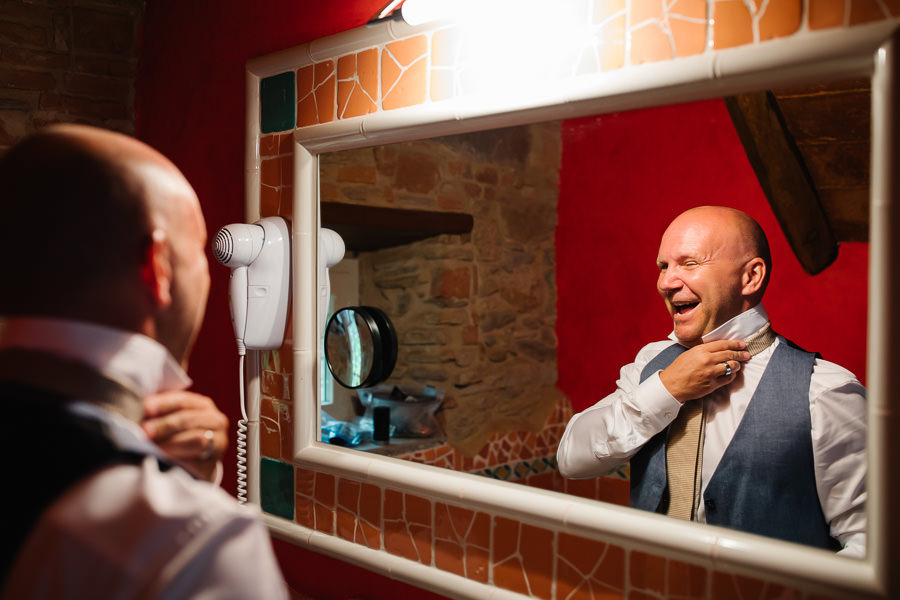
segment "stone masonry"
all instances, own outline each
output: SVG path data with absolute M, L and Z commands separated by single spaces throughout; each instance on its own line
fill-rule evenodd
M 134 130 L 134 83 L 143 0 L 0 0 L 0 154 L 20 139 L 48 123 L 75 122 L 99 126 L 131 134 Z
M 561 395 L 555 387 L 557 374 L 555 324 L 556 310 L 554 239 L 560 158 L 559 123 L 533 125 L 321 155 L 321 201 L 408 209 L 471 213 L 475 224 L 470 234 L 440 235 L 410 244 L 360 253 L 360 302 L 384 309 L 397 327 L 400 347 L 397 367 L 388 383 L 430 384 L 447 391 L 442 416 L 448 443 L 466 456 L 474 456 L 493 434 L 516 430 L 539 431 Z

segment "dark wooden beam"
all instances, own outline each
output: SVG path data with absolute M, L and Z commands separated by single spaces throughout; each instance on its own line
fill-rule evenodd
M 775 97 L 769 91 L 726 98 L 725 102 L 733 123 L 760 184 L 787 239 L 804 270 L 813 275 L 819 273 L 837 258 L 838 243 L 828 221 L 812 179 L 779 110 Z
M 371 251 L 406 244 L 442 234 L 463 234 L 471 232 L 474 222 L 472 215 L 465 213 L 400 209 L 331 202 L 322 202 L 321 207 L 321 224 L 341 235 L 348 251 Z

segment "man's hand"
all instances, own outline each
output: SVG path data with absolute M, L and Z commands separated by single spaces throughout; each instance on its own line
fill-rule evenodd
M 745 342 L 738 340 L 721 340 L 698 345 L 684 352 L 671 363 L 669 367 L 660 372 L 660 380 L 669 392 L 681 403 L 705 396 L 715 390 L 731 383 L 742 367 L 742 363 L 750 358 L 750 353 L 745 351 Z M 726 375 L 726 364 L 731 368 L 731 375 Z
M 144 419 L 141 425 L 148 437 L 169 455 L 209 481 L 213 481 L 218 463 L 226 448 L 228 420 L 209 397 L 186 391 L 173 391 L 149 396 L 144 399 Z

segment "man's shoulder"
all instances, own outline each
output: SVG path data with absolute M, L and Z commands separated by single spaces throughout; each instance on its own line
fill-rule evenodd
M 156 459 L 148 456 L 140 464 L 118 464 L 101 470 L 89 476 L 65 492 L 41 517 L 39 527 L 48 527 L 100 546 L 97 551 L 132 551 L 146 543 L 150 531 L 161 555 L 166 555 L 165 546 L 172 552 L 185 541 L 185 536 L 195 535 L 206 529 L 217 529 L 242 520 L 248 525 L 257 520 L 258 513 L 251 508 L 240 505 L 222 489 L 209 483 L 197 480 L 178 467 L 162 471 Z M 116 534 L 117 531 L 131 531 L 128 535 Z

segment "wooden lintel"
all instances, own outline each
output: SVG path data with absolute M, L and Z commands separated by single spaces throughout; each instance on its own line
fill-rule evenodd
M 369 251 L 402 245 L 442 234 L 463 234 L 471 232 L 474 222 L 472 215 L 467 213 L 400 209 L 333 202 L 322 202 L 321 207 L 321 224 L 341 235 L 348 251 Z
M 725 98 L 726 106 L 762 189 L 787 239 L 804 270 L 813 275 L 822 271 L 836 259 L 838 252 L 838 243 L 828 221 L 812 179 L 779 110 L 775 97 L 769 91 Z

